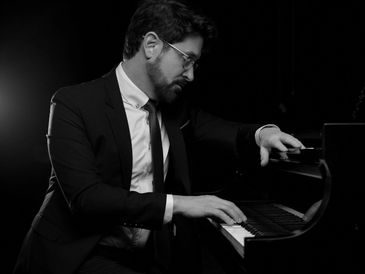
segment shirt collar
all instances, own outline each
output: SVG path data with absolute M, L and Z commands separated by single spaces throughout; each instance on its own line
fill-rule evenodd
M 142 107 L 146 104 L 149 99 L 147 95 L 135 85 L 125 72 L 122 66 L 122 62 L 121 62 L 116 69 L 116 74 L 119 87 L 122 97 L 124 102 L 133 106 L 138 109 Z

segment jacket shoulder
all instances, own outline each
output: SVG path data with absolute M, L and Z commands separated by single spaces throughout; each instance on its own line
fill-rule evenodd
M 69 104 L 82 105 L 85 103 L 96 102 L 101 102 L 105 96 L 105 91 L 104 93 L 105 85 L 105 80 L 102 78 L 98 78 L 93 80 L 74 85 L 66 86 L 59 89 L 52 95 L 51 99 L 51 103 L 57 103 L 57 102 Z

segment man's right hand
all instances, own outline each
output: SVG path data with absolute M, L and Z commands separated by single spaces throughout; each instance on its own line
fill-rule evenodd
M 210 195 L 194 196 L 186 196 L 174 195 L 173 198 L 174 203 L 173 210 L 173 214 L 180 214 L 186 217 L 194 218 L 209 217 L 215 219 L 219 219 L 229 225 L 233 225 L 235 223 L 239 223 L 243 222 L 247 220 L 246 216 L 243 213 L 234 203 L 220 198 L 215 196 Z

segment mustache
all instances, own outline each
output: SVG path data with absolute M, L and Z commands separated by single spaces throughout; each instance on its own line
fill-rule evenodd
M 174 80 L 173 84 L 176 84 L 182 87 L 185 87 L 188 83 L 189 82 L 183 79 L 179 79 L 175 81 Z

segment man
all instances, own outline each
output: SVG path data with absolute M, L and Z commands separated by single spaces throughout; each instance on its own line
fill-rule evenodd
M 255 157 L 260 154 L 262 166 L 267 164 L 270 150 L 274 148 L 284 151 L 289 147 L 303 147 L 298 140 L 273 126 L 251 126 L 227 122 L 189 107 L 178 99 L 183 87 L 194 79 L 194 70 L 203 50 L 213 36 L 214 28 L 207 18 L 194 12 L 182 3 L 170 1 L 149 1 L 141 4 L 133 16 L 125 38 L 124 60 L 107 75 L 94 81 L 59 90 L 52 98 L 48 134 L 48 146 L 52 169 L 49 186 L 44 202 L 35 218 L 25 240 L 14 273 L 179 273 L 194 273 L 195 247 L 193 219 L 207 217 L 219 219 L 228 224 L 238 223 L 246 220 L 244 213 L 231 202 L 212 196 L 191 196 L 188 162 L 184 139 L 189 138 L 210 142 L 222 146 L 241 157 Z

